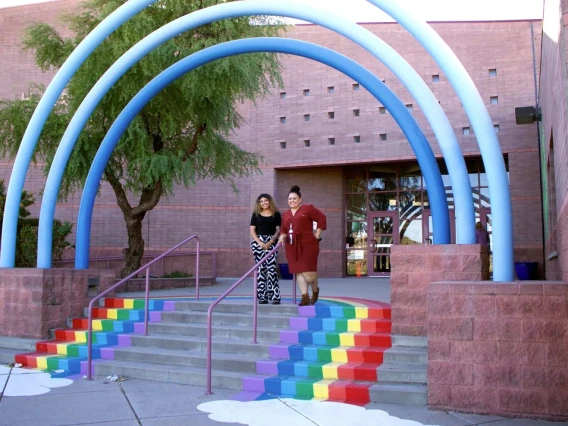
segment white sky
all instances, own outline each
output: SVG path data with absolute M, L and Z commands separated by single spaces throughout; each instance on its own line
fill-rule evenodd
M 418 15 L 429 21 L 444 21 L 509 20 L 542 19 L 544 0 L 478 0 L 474 1 L 468 0 L 390 0 L 402 3 L 412 8 Z M 392 21 L 390 18 L 364 0 L 297 0 L 333 11 L 356 22 L 377 22 Z M 48 2 L 57 0 L 0 0 L 0 8 L 11 7 L 21 5 Z

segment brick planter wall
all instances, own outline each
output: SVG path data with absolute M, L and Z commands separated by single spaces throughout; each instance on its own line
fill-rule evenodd
M 428 384 L 428 403 L 432 408 L 477 413 L 559 419 L 568 419 L 568 283 L 545 281 L 519 281 L 508 283 L 485 282 L 481 283 L 449 282 L 429 284 L 427 288 L 427 308 L 429 351 Z
M 6 336 L 42 339 L 48 337 L 48 330 L 52 328 L 65 327 L 65 322 L 68 317 L 82 316 L 84 307 L 90 302 L 89 288 L 89 281 L 97 287 L 91 287 L 97 293 L 110 287 L 115 279 L 114 271 L 103 270 L 47 269 L 18 268 L 14 269 L 2 269 L 0 271 L 0 335 Z
M 426 315 L 426 287 L 430 282 L 457 280 L 480 281 L 488 278 L 489 260 L 487 248 L 480 245 L 416 245 L 410 246 L 399 245 L 392 246 L 391 265 L 391 277 L 392 333 L 398 335 L 427 336 Z

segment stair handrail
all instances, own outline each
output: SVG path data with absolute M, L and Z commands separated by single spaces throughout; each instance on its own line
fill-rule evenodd
M 278 242 L 275 247 L 271 250 L 257 263 L 250 269 L 234 284 L 213 302 L 209 307 L 207 313 L 207 384 L 206 395 L 211 395 L 212 381 L 212 317 L 213 309 L 247 278 L 253 272 L 254 278 L 253 285 L 254 289 L 253 298 L 253 343 L 257 344 L 257 314 L 258 310 L 257 293 L 258 267 L 267 261 L 268 258 L 273 254 L 282 246 L 282 242 Z
M 145 296 L 144 327 L 144 335 L 148 337 L 149 303 L 149 294 L 150 272 L 149 268 L 158 261 L 169 254 L 193 239 L 196 239 L 196 288 L 195 299 L 199 302 L 199 267 L 200 245 L 199 237 L 196 235 L 192 235 L 182 241 L 151 261 L 138 269 L 109 288 L 94 297 L 89 304 L 88 309 L 88 322 L 87 345 L 87 379 L 92 381 L 92 320 L 92 310 L 95 303 L 104 296 L 146 269 Z

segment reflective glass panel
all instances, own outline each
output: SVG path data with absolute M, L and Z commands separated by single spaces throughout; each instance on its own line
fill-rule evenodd
M 374 254 L 390 254 L 391 250 L 391 246 L 392 246 L 394 242 L 394 236 L 382 235 L 384 236 L 374 236 Z
M 373 235 L 377 235 L 392 234 L 394 231 L 393 227 L 394 223 L 393 217 L 385 216 L 387 217 L 383 217 L 373 218 Z
M 347 222 L 346 243 L 346 248 L 351 249 L 367 249 L 367 222 Z
M 378 166 L 374 166 L 370 168 L 368 174 L 369 178 L 367 187 L 368 191 L 374 191 L 397 190 L 397 165 L 380 165 Z
M 421 192 L 413 191 L 405 191 L 399 193 L 399 217 L 402 219 L 418 219 L 422 217 L 422 201 Z
M 346 173 L 346 192 L 349 193 L 365 192 L 367 183 L 366 176 L 366 170 L 347 170 Z
M 396 192 L 388 193 L 373 193 L 369 194 L 369 198 L 370 208 L 371 211 L 395 211 L 397 208 L 397 201 Z
M 347 267 L 346 276 L 368 276 L 367 255 L 367 250 L 347 250 L 347 256 L 346 269 Z
M 391 271 L 390 256 L 382 256 L 378 255 L 380 256 L 373 256 L 373 271 L 377 273 L 388 273 Z
M 400 245 L 411 245 L 422 244 L 423 240 L 422 235 L 422 221 L 416 220 L 409 221 L 407 220 L 401 220 L 399 225 L 400 233 Z
M 366 194 L 356 194 L 352 195 L 346 195 L 346 206 L 347 220 L 363 221 L 367 219 L 367 198 Z
M 422 187 L 422 176 L 421 171 L 418 164 L 411 164 L 409 165 L 403 165 L 399 166 L 399 190 L 420 190 Z

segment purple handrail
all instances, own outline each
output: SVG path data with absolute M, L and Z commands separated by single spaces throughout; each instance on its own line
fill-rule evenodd
M 199 263 L 200 243 L 197 235 L 192 235 L 165 252 L 126 277 L 114 285 L 93 298 L 89 304 L 88 309 L 88 323 L 87 346 L 87 379 L 92 381 L 92 311 L 94 304 L 105 295 L 146 269 L 145 309 L 144 318 L 144 335 L 148 336 L 149 302 L 149 282 L 150 272 L 149 268 L 155 263 L 167 255 L 191 240 L 195 238 L 197 243 L 196 252 L 196 300 L 199 301 Z
M 257 343 L 257 314 L 258 310 L 257 295 L 257 281 L 258 267 L 262 264 L 277 250 L 283 245 L 280 242 L 269 252 L 234 284 L 227 290 L 215 301 L 209 306 L 207 314 L 207 325 L 208 329 L 207 334 L 207 387 L 206 394 L 211 396 L 212 368 L 212 315 L 214 307 L 216 306 L 228 295 L 246 279 L 250 274 L 254 272 L 254 280 L 253 284 L 254 288 L 253 307 L 253 343 Z M 294 290 L 294 300 L 295 298 L 295 288 Z

